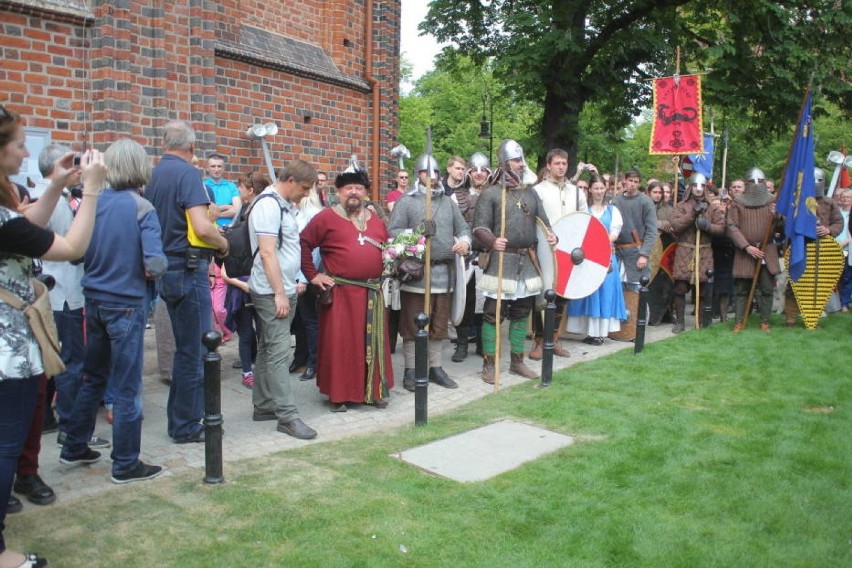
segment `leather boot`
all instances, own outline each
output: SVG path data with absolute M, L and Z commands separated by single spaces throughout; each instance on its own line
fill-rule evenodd
M 446 374 L 442 367 L 433 367 L 429 369 L 429 381 L 446 388 L 451 389 L 459 388 L 458 387 L 457 383 Z
M 411 368 L 405 368 L 403 376 L 403 388 L 411 392 L 415 391 L 415 369 Z
M 484 354 L 483 359 L 482 380 L 488 384 L 494 384 L 495 380 L 495 366 L 494 355 L 490 355 Z
M 685 297 L 679 295 L 674 298 L 673 302 L 676 315 L 676 322 L 672 329 L 672 334 L 678 334 L 685 331 Z
M 456 362 L 463 362 L 468 355 L 468 327 L 457 327 L 456 329 L 457 337 L 455 351 L 451 357 L 451 361 Z
M 784 310 L 785 322 L 784 327 L 793 327 L 796 325 L 796 321 L 799 314 L 798 306 L 794 297 L 785 296 Z
M 559 333 L 557 329 L 553 334 L 554 349 L 553 351 L 554 355 L 565 358 L 570 357 L 570 352 L 561 346 L 561 342 L 559 338 Z M 532 356 L 529 357 L 532 359 Z
M 534 379 L 540 376 L 524 364 L 524 353 L 510 353 L 510 361 L 509 373 L 524 377 L 528 379 Z
M 529 352 L 529 359 L 538 361 L 543 358 L 543 337 L 535 337 L 533 349 Z M 523 356 L 520 361 L 523 362 Z

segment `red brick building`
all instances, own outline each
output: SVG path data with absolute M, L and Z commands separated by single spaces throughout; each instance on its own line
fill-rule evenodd
M 230 175 L 266 166 L 260 144 L 247 138 L 246 131 L 254 123 L 276 122 L 280 132 L 268 140 L 275 168 L 288 159 L 301 158 L 332 174 L 344 168 L 353 151 L 370 172 L 375 188 L 383 193 L 393 178 L 394 161 L 389 150 L 397 143 L 398 115 L 400 0 L 381 1 L 371 0 L 187 0 L 167 3 L 160 0 L 0 0 L 3 63 L 0 69 L 0 101 L 24 115 L 28 129 L 48 131 L 50 140 L 81 148 L 86 144 L 102 149 L 119 137 L 130 136 L 144 145 L 153 157 L 161 154 L 161 126 L 170 119 L 190 120 L 198 134 L 197 154 L 201 157 L 215 151 L 228 155 Z

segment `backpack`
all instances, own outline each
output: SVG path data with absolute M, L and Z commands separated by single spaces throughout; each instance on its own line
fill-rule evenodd
M 258 249 L 252 251 L 249 232 L 249 216 L 255 205 L 259 200 L 265 197 L 275 197 L 269 193 L 264 193 L 257 196 L 250 204 L 248 208 L 233 225 L 225 237 L 229 244 L 229 254 L 224 260 L 224 266 L 228 276 L 233 278 L 250 276 L 252 268 Z M 283 238 L 281 225 L 279 225 L 278 238 L 278 247 L 280 248 Z M 282 216 L 285 210 L 279 203 Z

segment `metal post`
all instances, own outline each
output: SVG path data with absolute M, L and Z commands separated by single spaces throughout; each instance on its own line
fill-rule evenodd
M 208 350 L 204 357 L 204 377 L 205 411 L 204 421 L 205 435 L 205 473 L 204 482 L 210 484 L 224 483 L 222 442 L 223 432 L 223 417 L 221 411 L 221 356 L 217 351 L 221 341 L 221 335 L 214 331 L 210 331 L 203 335 L 202 342 Z
M 634 354 L 642 353 L 644 349 L 645 336 L 648 319 L 648 308 L 647 301 L 649 280 L 648 276 L 642 276 L 640 280 L 640 285 L 638 305 L 637 324 L 634 346 Z
M 709 328 L 712 324 L 713 314 L 714 273 L 713 269 L 708 269 L 706 272 L 707 278 L 704 291 L 705 297 L 704 304 L 702 310 L 702 323 L 701 327 Z
M 557 295 L 554 289 L 547 289 L 544 294 L 546 305 L 544 314 L 543 339 L 543 353 L 541 379 L 539 387 L 547 387 L 551 384 L 553 368 L 553 353 L 555 346 L 554 336 L 555 314 L 556 307 L 555 300 Z
M 429 316 L 421 311 L 415 317 L 415 324 L 417 328 L 415 336 L 415 425 L 423 425 L 427 424 L 428 392 L 428 332 L 425 330 L 429 323 Z
M 262 149 L 270 178 L 273 182 L 273 184 L 276 179 L 275 170 L 272 161 L 271 156 L 267 142 L 264 136 L 259 139 Z

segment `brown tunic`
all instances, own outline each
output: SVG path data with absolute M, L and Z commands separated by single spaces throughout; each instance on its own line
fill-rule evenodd
M 712 235 L 722 235 L 725 231 L 725 215 L 716 203 L 709 203 L 708 208 L 703 214 L 710 222 L 710 232 L 698 231 L 695 225 L 696 215 L 694 209 L 696 202 L 693 198 L 676 204 L 670 216 L 669 221 L 678 244 L 675 254 L 674 271 L 674 280 L 680 280 L 694 283 L 696 232 L 700 233 L 699 240 L 699 282 L 705 282 L 707 278 L 707 270 L 713 269 Z
M 777 275 L 780 271 L 777 246 L 771 243 L 765 247 L 762 247 L 769 223 L 776 219 L 776 214 L 771 210 L 772 203 L 756 207 L 748 207 L 737 201 L 732 201 L 728 208 L 727 235 L 733 241 L 735 248 L 735 253 L 733 269 L 733 277 L 739 279 L 748 279 L 753 278 L 757 261 L 743 250 L 749 245 L 760 247 L 764 249 L 766 266 L 770 274 Z

